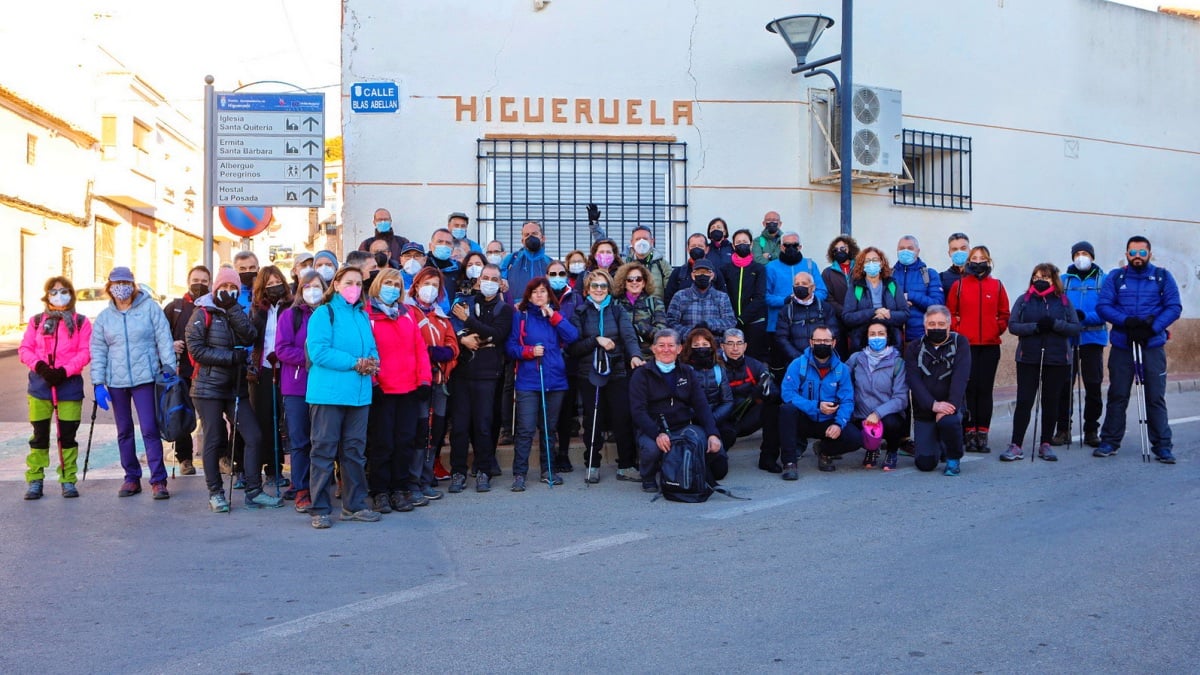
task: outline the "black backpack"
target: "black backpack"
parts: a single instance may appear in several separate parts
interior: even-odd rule
[[[661,466],[661,485],[662,495],[665,500],[688,503],[699,503],[707,501],[714,491],[707,479],[707,467],[705,457],[705,448],[683,434],[671,433],[671,451],[663,455]]]
[[[175,375],[160,374],[155,381],[156,405],[156,418],[161,439],[166,442],[176,442],[195,431],[197,424],[195,411],[182,379]]]

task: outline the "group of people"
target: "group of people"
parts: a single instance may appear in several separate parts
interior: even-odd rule
[[[963,452],[989,452],[992,397],[1003,332],[1016,336],[1017,401],[1010,443],[999,459],[1018,460],[1039,389],[1042,421],[1033,452],[1046,461],[1071,438],[1071,384],[1079,376],[1086,391],[1081,433],[1096,457],[1109,457],[1121,446],[1132,380],[1144,381],[1150,444],[1158,461],[1174,463],[1165,405],[1167,328],[1182,314],[1178,288],[1169,271],[1153,265],[1149,240],[1130,237],[1124,267],[1105,273],[1088,241],[1073,245],[1068,269],[1037,263],[1013,301],[993,272],[990,250],[958,232],[948,238],[949,267],[938,274],[923,260],[916,236],[901,236],[892,253],[842,234],[829,244],[824,265],[804,255],[799,232],[783,230],[779,213],[767,212],[758,235],[713,218],[706,231],[687,238],[687,261],[671,268],[647,226],[634,227],[625,251],[606,235],[595,207],[589,209],[590,249],[551,259],[540,223],[525,222],[514,252],[495,240],[484,246],[467,238],[467,214],[455,211],[425,246],[395,233],[388,210],[374,212],[374,233],[341,260],[330,251],[298,254],[288,273],[244,250],[214,273],[200,265],[188,273],[188,292],[161,309],[138,288],[128,267],[116,267],[107,275],[110,304],[93,322],[76,313],[72,281],[58,276],[46,282],[45,311],[31,318],[19,352],[29,373],[30,448],[25,499],[41,498],[52,420],[56,420],[62,496],[75,497],[84,368],[90,364],[95,403],[113,412],[124,474],[120,497],[140,493],[142,470],[135,451],[133,411],[136,407],[154,499],[169,499],[162,443],[155,421],[154,381],[163,373],[183,378],[203,430],[201,457],[213,512],[229,511],[222,473],[241,488],[248,508],[278,508],[289,500],[320,529],[330,527],[334,496],[340,496],[342,520],[378,521],[381,513],[412,511],[450,492],[488,491],[501,472],[496,445],[512,442],[511,491],[523,492],[535,454],[540,482],[558,486],[574,467],[568,448],[573,433],[582,436],[584,481],[599,482],[606,443],[616,446],[616,477],[656,493],[661,459],[679,441],[698,445],[714,482],[728,473],[728,450],[739,438],[761,431],[759,468],[797,481],[799,459],[815,440],[818,470],[834,471],[836,458],[864,448],[863,467],[894,470],[905,453],[919,470],[958,475]],[[195,474],[191,438],[174,443],[182,474]],[[1111,333],[1107,413],[1101,428],[1103,353]],[[290,480],[282,472],[284,450],[290,455]],[[448,436],[449,470],[440,459]]]

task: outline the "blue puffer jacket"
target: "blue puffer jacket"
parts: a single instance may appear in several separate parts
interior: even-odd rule
[[[353,369],[359,358],[379,356],[373,332],[361,299],[350,306],[339,293],[334,293],[330,300],[315,309],[307,323],[306,349],[312,365],[309,371],[306,402],[310,404],[357,406],[369,405],[372,400],[371,376],[361,375]]]
[[[1085,273],[1079,271],[1071,264],[1061,278],[1067,297],[1075,309],[1083,312],[1082,329],[1079,335],[1071,339],[1072,345],[1106,345],[1108,341],[1107,324],[1097,311],[1097,306],[1101,289],[1106,275],[1100,268],[1094,265]]]
[[[578,339],[578,333],[574,326],[556,311],[550,319],[545,318],[537,307],[531,307],[529,311],[520,311],[513,317],[513,326],[507,342],[508,356],[518,362],[514,389],[521,391],[540,391],[543,377],[546,391],[564,391],[568,389],[567,368],[564,356],[565,347]],[[539,373],[539,359],[533,355],[533,347],[542,344],[546,351],[541,359],[541,373]]]
[[[1149,264],[1139,272],[1131,267],[1114,271],[1107,275],[1101,288],[1097,309],[1100,316],[1113,325],[1111,336],[1112,346],[1123,349],[1131,349],[1124,324],[1128,317],[1153,318],[1154,336],[1147,342],[1147,347],[1154,348],[1163,346],[1167,340],[1167,328],[1181,317],[1182,309],[1181,299],[1176,281],[1169,271]]]
[[[826,365],[829,369],[824,378],[820,376],[811,347],[788,366],[781,389],[781,393],[784,404],[790,404],[814,421],[821,422],[832,420],[840,427],[844,427],[849,421],[855,405],[854,390],[850,369],[841,361],[835,351]],[[819,412],[819,402],[834,402],[840,405],[833,416]]]
[[[925,311],[929,306],[944,304],[944,295],[940,276],[937,271],[927,266],[925,262],[919,258],[911,265],[896,264],[893,268],[893,278],[899,288],[903,292],[911,306],[906,323],[904,338],[906,342],[923,337],[925,333],[923,321]]]
[[[821,271],[812,259],[806,257],[794,265],[787,265],[781,260],[774,260],[766,265],[767,277],[766,297],[767,301],[767,332],[775,332],[779,313],[788,298],[793,295],[793,280],[796,273],[806,272],[813,276],[814,284],[814,296],[823,301],[827,300],[828,294],[826,286],[821,276]]]
[[[138,292],[129,309],[120,312],[113,301],[97,316],[93,324],[90,346],[92,360],[90,371],[92,383],[96,385],[103,384],[109,387],[129,388],[154,382],[156,377],[164,368],[177,370],[177,359],[174,349],[170,326],[163,311],[148,294]]]

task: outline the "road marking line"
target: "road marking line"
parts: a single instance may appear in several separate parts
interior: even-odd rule
[[[718,520],[731,518],[749,513],[772,508],[793,502],[809,499],[828,494],[829,490],[803,489],[786,496],[770,499],[752,502],[748,504],[735,506],[708,513],[699,517],[711,520]]]
[[[254,637],[259,638],[285,638],[334,622],[350,620],[358,620],[372,611],[415,600],[432,595],[449,591],[467,585],[460,581],[443,580],[429,583],[404,590],[382,595],[313,614],[260,630]]]
[[[559,560],[588,553],[602,549],[648,538],[648,534],[637,532],[627,532],[549,551],[538,554],[538,557],[547,560]]]

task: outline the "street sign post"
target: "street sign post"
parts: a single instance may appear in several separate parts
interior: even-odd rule
[[[212,195],[215,206],[295,207],[320,207],[324,200],[324,94],[223,92],[215,94],[212,113],[213,137],[211,172]]]

